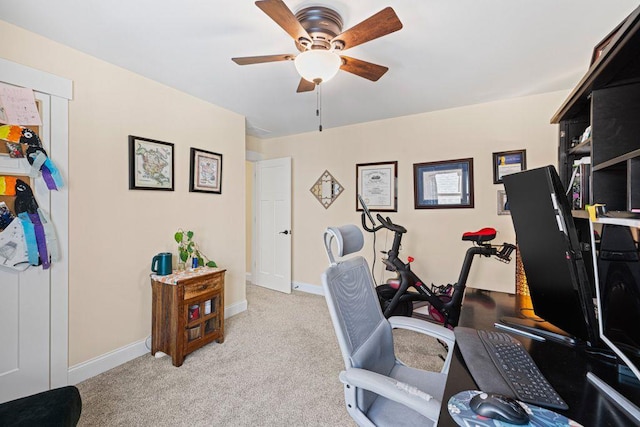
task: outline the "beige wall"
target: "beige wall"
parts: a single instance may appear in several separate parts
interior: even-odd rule
[[[522,149],[527,150],[527,167],[532,168],[557,163],[557,126],[549,125],[549,119],[566,96],[565,91],[392,119],[268,140],[248,139],[247,146],[254,151],[260,151],[266,159],[288,156],[293,157],[293,281],[319,286],[321,273],[328,264],[322,242],[322,233],[326,227],[353,223],[360,224],[360,217],[355,208],[355,164],[398,160],[398,212],[389,214],[394,221],[407,227],[409,231],[403,241],[403,256],[415,256],[414,270],[428,283],[452,283],[456,281],[468,243],[460,241],[462,233],[490,226],[500,231],[495,242],[515,242],[515,235],[510,216],[497,216],[497,190],[503,189],[503,185],[494,185],[492,177],[492,152]],[[458,159],[468,157],[474,158],[475,209],[459,209],[415,210],[413,198],[413,163]],[[515,261],[508,265],[492,260],[476,258],[468,285],[488,289],[514,291]],[[325,211],[308,190],[326,168],[347,190]],[[393,236],[378,232],[377,251],[390,247]],[[372,238],[368,234],[363,253],[372,261]],[[376,279],[381,278],[381,263],[377,262]]]
[[[245,243],[246,251],[246,273],[252,273],[252,249],[253,211],[253,175],[254,171],[253,162],[247,161],[245,165],[246,168],[245,173],[246,186],[245,201],[246,210],[245,227],[246,239]]]
[[[191,229],[205,254],[227,270],[225,300],[227,307],[245,300],[245,228],[229,227],[229,218],[244,218],[245,212],[245,156],[244,117],[226,110],[0,21],[0,39],[12,43],[0,43],[0,57],[72,80],[74,96],[69,105],[69,169],[68,173],[70,221],[69,292],[69,365],[72,366],[143,339],[150,334],[151,313],[150,264],[153,254],[164,251],[175,252],[174,232],[180,227]],[[127,138],[129,134],[175,143],[175,191],[128,191],[128,157]],[[223,154],[222,196],[188,192],[189,146]]]

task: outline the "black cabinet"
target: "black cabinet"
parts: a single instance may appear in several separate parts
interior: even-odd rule
[[[605,203],[609,211],[627,211],[640,208],[640,8],[638,8],[607,37],[611,39],[600,56],[593,62],[588,71],[552,119],[550,123],[559,123],[558,171],[565,188],[570,186],[576,165],[581,164],[589,166],[582,168],[582,184],[576,186],[586,192],[583,203]],[[588,127],[591,133],[585,135]]]

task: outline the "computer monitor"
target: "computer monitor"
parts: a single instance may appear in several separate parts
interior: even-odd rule
[[[600,218],[591,226],[591,237],[594,241],[592,253],[596,283],[597,309],[600,339],[619,357],[617,390],[590,373],[587,377],[640,425],[640,412],[637,408],[640,382],[640,221],[621,218]]]
[[[598,339],[598,329],[593,302],[594,287],[583,258],[584,246],[579,241],[569,203],[557,173],[553,165],[503,176],[510,211],[516,234],[517,243],[526,276],[534,312],[538,318],[520,319],[510,318],[502,319],[506,324],[527,329],[535,334],[571,345],[578,343],[594,344]]]

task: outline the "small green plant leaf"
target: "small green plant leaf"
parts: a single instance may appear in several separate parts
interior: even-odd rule
[[[180,262],[186,263],[191,258],[197,258],[199,266],[205,266],[216,268],[217,264],[213,261],[209,260],[205,255],[201,253],[198,246],[195,241],[192,241],[194,235],[194,231],[184,231],[183,229],[179,229],[174,235],[174,239],[178,244],[178,251]]]

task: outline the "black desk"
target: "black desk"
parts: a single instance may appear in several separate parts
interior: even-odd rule
[[[540,342],[513,335],[523,343],[544,375],[569,406],[568,411],[557,411],[579,422],[585,426],[632,426],[631,421],[587,381],[586,374],[589,370],[610,384],[618,383],[615,366],[609,365],[589,356],[581,349],[567,347],[550,341]],[[467,288],[459,325],[481,329],[494,329],[493,323],[503,316],[515,316],[519,310],[517,297],[511,294],[491,291],[484,291]],[[448,413],[446,404],[451,396],[460,391],[478,389],[467,368],[459,350],[456,346],[449,371],[438,426],[457,426]],[[640,401],[640,395],[637,391],[633,399],[637,406]]]

